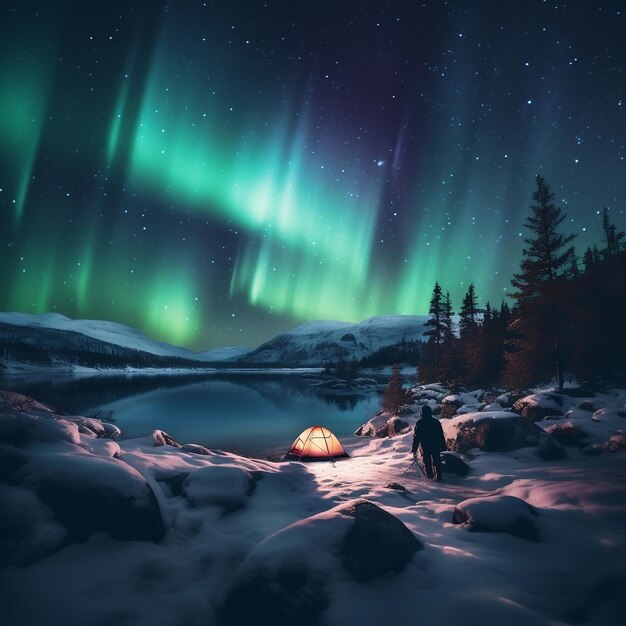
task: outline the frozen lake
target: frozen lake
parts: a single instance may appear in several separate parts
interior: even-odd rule
[[[326,426],[345,442],[351,438],[355,429],[380,409],[380,396],[373,390],[338,392],[322,388],[312,378],[293,375],[260,373],[198,376],[57,376],[14,376],[0,377],[0,388],[19,391],[51,405],[62,412],[99,417],[106,421],[110,417],[122,430],[125,436],[142,436],[156,429],[164,430],[181,443],[198,443],[214,449],[221,449],[253,456],[267,456],[285,452],[300,432],[310,425],[319,424]]]

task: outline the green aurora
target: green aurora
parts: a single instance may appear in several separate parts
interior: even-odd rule
[[[519,51],[494,26],[495,17],[480,9],[465,24],[457,14],[412,15],[402,8],[403,30],[381,8],[379,18],[388,35],[369,44],[358,33],[374,27],[362,16],[354,16],[352,33],[340,40],[336,31],[343,22],[306,21],[306,14],[259,18],[257,5],[244,2],[239,12],[218,9],[215,3],[175,11],[160,3],[95,4],[89,9],[71,1],[62,11],[38,3],[3,7],[0,46],[0,177],[2,309],[38,313],[55,310],[71,317],[115,320],[141,329],[155,338],[198,349],[234,344],[254,345],[301,322],[316,319],[356,321],[382,314],[426,314],[434,281],[439,280],[457,308],[469,283],[474,282],[481,302],[499,303],[506,295],[523,246],[521,234],[536,172],[544,174],[570,218],[569,229],[577,233],[576,250],[600,241],[599,209],[609,204],[613,219],[622,227],[625,190],[624,43],[616,43],[621,65],[595,72],[604,94],[590,101],[580,84],[579,68],[567,66],[574,52],[549,47],[536,32]],[[437,22],[441,38],[421,40],[410,29],[428,18]],[[559,26],[562,37],[575,42],[572,24],[565,18]],[[581,56],[591,55],[599,40],[580,44]],[[489,62],[478,43],[490,37]]]

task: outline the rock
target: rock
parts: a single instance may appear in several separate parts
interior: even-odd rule
[[[505,532],[528,540],[539,541],[539,529],[536,523],[537,511],[525,501],[516,497],[505,495],[474,498],[463,501],[455,507],[452,520],[454,524],[464,524],[468,530],[475,532]]]
[[[519,390],[507,392],[496,397],[495,399],[502,407],[507,408],[511,408],[519,400],[524,397],[529,395],[529,391]]]
[[[407,491],[407,490],[402,484],[395,482],[393,482],[386,485],[386,488],[398,491]]]
[[[448,419],[452,417],[463,404],[463,401],[461,397],[457,395],[448,395],[442,399],[440,403],[441,411],[441,417],[444,419]]]
[[[544,436],[540,437],[537,452],[538,456],[544,460],[551,461],[561,459],[565,457],[565,451],[562,444],[548,434],[544,432]]]
[[[581,448],[581,453],[591,456],[596,456],[601,454],[605,451],[602,444],[594,443]]]
[[[391,437],[402,433],[405,429],[409,428],[409,423],[397,417],[390,419],[387,423],[387,436]]]
[[[513,404],[512,409],[526,418],[533,421],[539,421],[549,416],[562,416],[561,408],[563,405],[563,399],[559,394],[539,393],[526,396],[518,400]]]
[[[409,423],[396,416],[390,416],[385,412],[380,412],[373,417],[355,431],[355,435],[360,436],[368,436],[374,438],[381,438],[394,436],[399,434],[409,427]]]
[[[81,443],[79,429],[77,424],[61,418],[57,419],[45,418],[37,420],[36,424],[28,431],[28,436],[30,440],[50,443],[60,441],[65,441],[77,445]]]
[[[105,430],[101,421],[94,418],[80,418],[77,422],[81,434],[85,434],[89,432],[98,437],[105,437]]]
[[[210,455],[210,450],[202,445],[194,444],[185,444],[180,447],[180,451],[184,452],[203,455]]]
[[[339,505],[329,510],[299,521],[266,538],[248,556],[237,573],[218,615],[218,622],[224,626],[259,623],[277,626],[291,626],[295,623],[307,626],[318,624],[330,602],[346,586],[345,575],[341,576],[341,569],[358,583],[394,576],[409,563],[422,544],[402,522],[376,505],[362,499]]]
[[[104,432],[103,436],[107,438],[116,439],[121,436],[121,430],[116,425],[106,422],[100,422]]]
[[[16,447],[9,444],[0,444],[0,481],[4,481],[8,482],[12,476],[19,468],[27,463],[28,457],[23,451]]]
[[[586,411],[592,412],[592,413],[599,409],[594,404],[594,403],[588,400],[586,400],[578,404],[578,408],[579,408]]]
[[[54,520],[53,512],[38,499],[34,492],[0,483],[0,509],[3,513],[0,517],[0,553],[2,553],[2,565],[14,565],[23,566],[28,565],[61,548],[63,544],[67,533],[66,529]]]
[[[514,413],[506,412],[481,412],[456,417],[442,423],[449,449],[455,451],[463,453],[475,448],[490,452],[506,452],[529,446],[544,446],[537,451],[551,458],[560,458],[564,457],[564,451],[558,442],[534,423]]]
[[[165,531],[159,507],[153,492],[143,477],[137,471],[121,461],[112,458],[98,457],[87,454],[74,455],[48,454],[32,456],[28,464],[17,470],[11,480],[18,486],[33,490],[44,504],[52,510],[55,519],[67,528],[69,541],[82,541],[95,532],[106,532],[113,538],[123,540],[144,540],[159,541]]]
[[[183,494],[192,507],[213,506],[221,508],[224,513],[229,513],[237,510],[245,506],[256,487],[256,480],[251,473],[239,467],[222,465],[202,467],[190,473],[183,483],[182,488]]]
[[[339,510],[343,514],[354,518],[354,523],[346,534],[340,555],[344,566],[355,581],[364,582],[401,572],[412,558],[414,553],[424,547],[402,522],[373,503],[361,500]]]
[[[563,423],[555,424],[545,429],[544,431],[548,433],[561,444],[565,446],[573,446],[578,444],[582,440],[588,437],[588,433],[578,426],[570,422],[565,422]]]
[[[449,473],[461,476],[466,476],[471,470],[470,466],[457,454],[453,452],[447,451],[442,453],[442,469],[444,473]]]
[[[156,447],[167,445],[177,448],[182,446],[177,442],[170,436],[164,431],[160,430],[155,430],[152,435],[153,445]]]
[[[6,414],[0,414],[0,442],[18,447],[25,443],[28,439],[30,430],[34,427],[38,420],[38,417],[16,413],[8,413]]]
[[[617,452],[626,449],[626,436],[623,432],[619,432],[610,436],[609,440],[603,445],[603,449],[608,452]]]

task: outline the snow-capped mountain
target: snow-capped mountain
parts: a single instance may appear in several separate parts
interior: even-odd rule
[[[13,328],[12,334],[16,332],[14,327],[23,327],[25,331],[34,331],[38,329],[71,333],[77,333],[104,343],[157,356],[170,357],[201,361],[216,361],[236,358],[247,353],[250,349],[242,348],[223,348],[197,353],[183,347],[173,346],[167,343],[155,340],[148,337],[140,330],[114,322],[101,320],[74,320],[57,313],[33,314],[32,313],[0,313],[0,324],[6,324]],[[7,333],[5,327],[5,332],[0,331],[0,338]]]
[[[315,321],[304,324],[291,331],[277,336],[237,360],[252,363],[273,363],[296,364],[306,366],[322,365],[329,362],[360,360],[372,355],[381,349],[408,342],[423,341],[425,337],[427,316],[385,316],[373,317],[357,324],[334,321]]]
[[[198,353],[149,338],[142,331],[113,322],[96,320],[74,320],[57,313],[36,314],[20,313],[0,313],[0,347],[5,355],[4,361],[35,363],[44,367],[57,367],[68,364],[94,368],[145,367],[184,367],[183,361],[210,362],[222,361],[234,364],[281,364],[289,366],[321,366],[328,363],[359,361],[375,354],[382,349],[411,345],[424,339],[426,316],[393,316],[373,317],[357,324],[335,321],[315,321],[306,323],[286,333],[277,336],[252,351],[246,348],[228,347]],[[173,364],[172,359],[182,361]]]

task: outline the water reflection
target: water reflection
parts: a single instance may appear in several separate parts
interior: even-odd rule
[[[17,376],[0,378],[0,387],[21,392],[52,405],[62,412],[86,415],[98,413],[104,417],[110,415],[128,436],[142,436],[157,428],[165,430],[182,443],[192,442],[245,454],[264,455],[286,449],[301,430],[313,424],[324,424],[341,437],[349,437],[359,425],[379,409],[379,395],[373,390],[342,392],[325,390],[313,376],[259,374],[232,374],[176,376],[61,376],[33,377]]]

